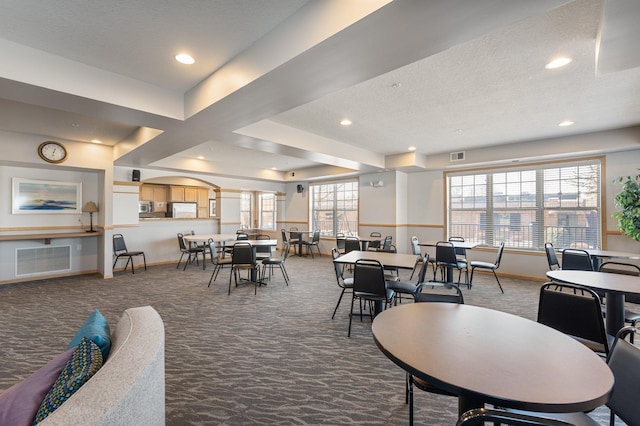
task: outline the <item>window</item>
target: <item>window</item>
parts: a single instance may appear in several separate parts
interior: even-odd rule
[[[320,229],[321,236],[327,236],[334,237],[338,232],[347,235],[357,234],[358,226],[358,181],[344,181],[346,182],[316,184],[310,186],[310,212],[311,216],[310,221],[311,229]]]
[[[447,174],[448,236],[461,236],[469,241],[496,246],[503,240],[507,247],[526,249],[542,249],[545,242],[552,242],[556,248],[601,248],[601,159],[592,159],[578,162],[536,165],[513,168],[503,168],[490,171],[451,172]]]
[[[248,192],[241,193],[240,206],[240,220],[241,228],[253,228],[252,219],[252,206],[253,194]]]
[[[259,212],[260,220],[259,227],[260,229],[273,230],[275,229],[276,219],[276,198],[274,193],[259,193]]]

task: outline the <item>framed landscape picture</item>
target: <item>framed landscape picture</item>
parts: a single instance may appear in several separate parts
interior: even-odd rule
[[[215,217],[216,215],[216,199],[209,199],[209,216],[211,217]]]
[[[82,202],[82,182],[76,182],[39,180],[20,178],[12,178],[12,214],[81,214]]]

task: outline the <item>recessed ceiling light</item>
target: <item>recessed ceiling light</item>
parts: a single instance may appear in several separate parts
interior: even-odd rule
[[[391,83],[391,87],[397,89],[401,87],[403,85],[399,82],[397,82],[392,84]]]
[[[183,53],[176,55],[175,58],[180,63],[189,65],[194,63],[195,62],[194,58],[187,54]]]
[[[574,124],[574,122],[569,120],[566,120],[559,123],[558,126],[563,127],[570,126]]]
[[[410,146],[408,149],[408,151],[416,151],[416,147],[414,146]]]
[[[270,169],[275,171],[279,169],[276,167],[273,167]]]
[[[96,139],[92,139],[91,142],[96,144],[100,144],[103,142],[100,140]]]
[[[204,160],[205,158],[204,156],[200,155],[196,157],[196,158],[200,160]]]
[[[572,62],[572,59],[567,57],[560,57],[553,60],[547,64],[545,66],[546,69],[553,69],[562,67]]]
[[[341,120],[340,123],[343,126],[350,126],[352,123],[352,121],[348,119],[344,118],[346,119]]]

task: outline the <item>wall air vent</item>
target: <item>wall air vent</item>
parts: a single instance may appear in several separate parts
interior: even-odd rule
[[[71,270],[71,246],[53,246],[49,247],[21,248],[16,248],[16,276],[23,276],[63,272]]]
[[[459,151],[461,152],[454,152],[450,153],[450,161],[461,161],[465,159],[465,152],[463,151]]]

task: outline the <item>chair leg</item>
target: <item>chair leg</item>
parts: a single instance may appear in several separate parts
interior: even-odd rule
[[[146,257],[144,253],[142,253],[144,265],[144,269],[147,270]]]
[[[499,280],[495,271],[495,269],[492,269],[492,271],[502,293],[503,295],[504,293],[504,291]]]
[[[289,286],[289,279],[288,275],[284,266],[284,264],[281,264],[279,265],[284,277],[286,285]]]
[[[349,318],[348,337],[350,337],[351,327],[352,323],[353,311],[353,305],[355,297],[356,296],[352,296],[351,307],[349,317]]]
[[[181,262],[183,258],[184,254],[184,252],[182,252],[181,256],[178,263],[176,267],[176,269],[178,269]]]
[[[408,374],[408,387],[409,409],[409,426],[413,426],[414,408],[413,382],[413,378],[412,376]]]
[[[343,288],[338,300],[338,301],[335,307],[333,314],[331,318],[334,319],[336,313],[339,306],[341,302],[341,300],[345,292],[346,288]]]
[[[472,286],[473,277],[475,269],[475,266],[472,266],[471,275],[469,282],[469,288],[473,287]]]

